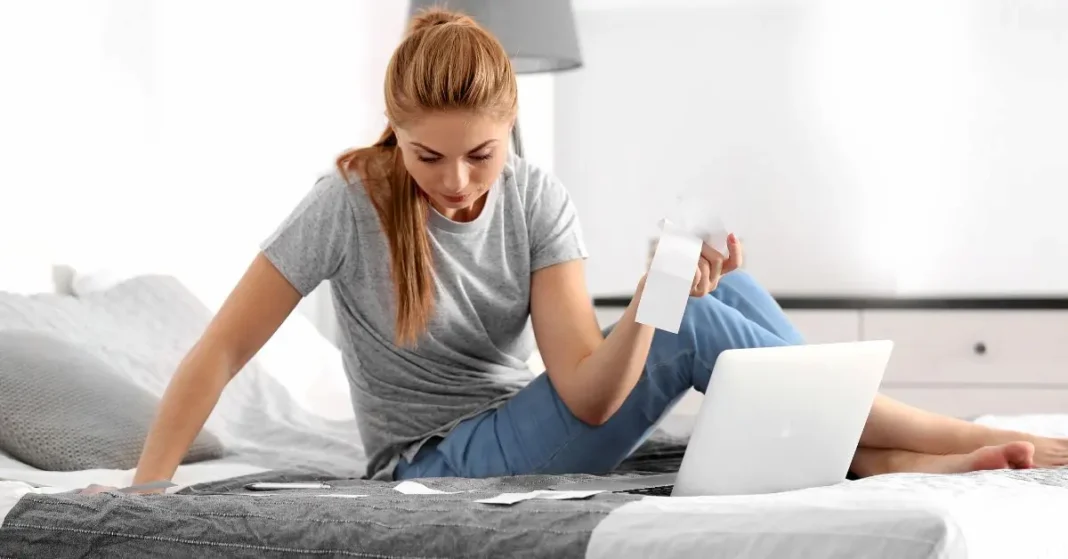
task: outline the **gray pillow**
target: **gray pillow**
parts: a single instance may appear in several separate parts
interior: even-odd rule
[[[78,346],[59,337],[31,331],[0,330],[0,450],[20,461],[42,470],[65,471],[92,469],[130,469],[136,466],[146,436],[159,402],[158,398],[120,376],[105,362]],[[182,462],[187,463],[222,457],[223,449],[218,439],[208,431],[201,431]]]

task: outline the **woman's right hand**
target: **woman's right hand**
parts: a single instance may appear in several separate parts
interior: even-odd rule
[[[78,494],[87,495],[93,495],[112,491],[116,491],[118,488],[110,486],[105,486],[94,484],[90,484],[90,485],[80,490],[79,490]]]
[[[182,361],[162,397],[159,409],[146,439],[133,481],[135,485],[170,479],[212,411],[226,385],[262,347],[299,303],[301,295],[263,254],[259,253],[198,341]]]
[[[743,257],[743,249],[741,243],[732,232],[728,235],[727,244],[729,256],[725,256],[706,243],[702,243],[702,248],[690,293],[691,297],[702,297],[715,290],[721,277],[737,269],[742,265]]]

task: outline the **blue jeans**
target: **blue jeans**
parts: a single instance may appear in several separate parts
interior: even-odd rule
[[[713,294],[689,300],[678,335],[657,330],[641,377],[619,410],[605,424],[593,427],[577,419],[560,399],[547,374],[542,374],[499,408],[464,421],[438,443],[427,443],[410,463],[402,458],[395,472],[395,479],[438,477],[492,477],[512,475],[581,473],[602,474],[612,471],[647,438],[660,418],[692,387],[703,393],[719,353],[728,349],[792,345],[804,342],[770,294],[745,272],[736,271],[723,276]]]

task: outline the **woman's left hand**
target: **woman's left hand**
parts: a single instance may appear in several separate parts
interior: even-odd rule
[[[695,275],[690,294],[693,297],[700,297],[708,294],[715,290],[721,277],[726,274],[739,268],[743,261],[743,250],[741,244],[732,232],[727,239],[729,256],[724,256],[707,244],[702,244],[702,250]]]

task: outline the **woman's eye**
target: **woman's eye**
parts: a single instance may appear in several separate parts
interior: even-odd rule
[[[473,160],[480,161],[484,161],[488,160],[492,158],[492,152],[487,154],[472,155],[469,157]]]
[[[439,158],[441,157],[433,156],[418,156],[418,160],[425,163],[432,163],[436,162],[441,159]]]

